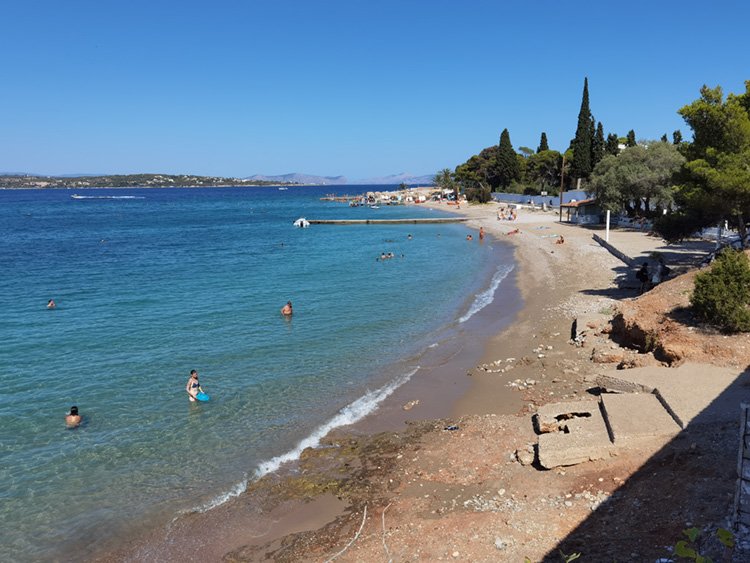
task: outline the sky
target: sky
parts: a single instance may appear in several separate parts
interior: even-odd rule
[[[726,93],[742,93],[750,76],[750,49],[747,44],[750,1],[660,1],[594,2],[538,0],[534,2],[419,0],[208,0],[40,1],[4,2],[0,40],[0,171],[47,174],[140,173],[194,174],[238,177],[296,172],[361,179],[403,173],[422,175],[457,166],[486,147],[498,143],[501,131],[507,127],[514,147],[537,147],[543,130],[552,149],[565,150],[575,133],[584,77],[588,77],[591,110],[606,132],[624,136],[632,128],[638,139],[654,139],[680,128],[686,141],[692,136],[676,110],[697,98],[702,84],[721,85]]]

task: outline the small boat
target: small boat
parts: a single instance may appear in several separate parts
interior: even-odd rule
[[[70,197],[74,199],[85,199],[85,196],[82,196],[78,194],[72,194]]]
[[[278,190],[281,191],[288,190],[288,187],[278,187]]]
[[[379,209],[379,206],[377,205],[370,205],[369,208],[372,209]]]
[[[296,227],[301,228],[306,228],[310,226],[310,223],[303,217],[299,218],[292,224]]]

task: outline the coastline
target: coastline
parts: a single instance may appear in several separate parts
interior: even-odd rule
[[[557,220],[555,214],[522,212],[516,222],[496,221],[495,216],[496,203],[456,210],[471,219],[466,225],[477,230],[481,225],[488,234],[501,243],[513,243],[517,267],[508,280],[520,290],[523,306],[508,312],[506,305],[496,300],[486,309],[495,315],[509,313],[507,325],[496,334],[488,334],[469,351],[464,350],[443,367],[441,384],[436,391],[433,380],[426,386],[418,377],[402,386],[361,422],[348,427],[334,429],[322,442],[319,451],[343,434],[365,442],[377,433],[396,431],[404,435],[407,442],[444,425],[441,419],[459,421],[466,417],[513,416],[524,410],[524,397],[508,387],[509,380],[537,372],[534,366],[521,367],[504,377],[488,377],[474,368],[504,358],[521,358],[528,355],[531,342],[539,335],[557,334],[564,343],[569,327],[571,310],[550,319],[550,308],[561,307],[574,290],[574,284],[562,283],[551,269],[560,267],[573,248],[581,248],[574,244],[556,250],[550,239],[535,236],[532,231],[537,228],[547,228]],[[330,490],[310,496],[284,484],[289,479],[295,481],[305,472],[304,465],[317,454],[305,450],[299,460],[251,484],[246,492],[222,505],[204,513],[193,513],[176,518],[167,531],[155,530],[136,538],[129,548],[108,550],[93,557],[97,561],[135,560],[155,550],[167,559],[192,556],[199,553],[212,559],[233,549],[253,550],[287,536],[321,528],[325,523],[344,518],[357,504]],[[611,266],[614,259],[597,245],[593,252]],[[212,534],[201,534],[200,546],[191,540],[197,529],[212,530]],[[555,224],[555,230],[564,229],[566,237],[575,239],[580,233],[567,232],[572,227]],[[611,272],[604,268],[602,279],[605,286],[611,282]],[[515,228],[523,229],[522,236],[507,236],[507,232]],[[447,207],[436,203],[427,205],[445,211]],[[539,330],[540,319],[545,325],[546,329]],[[308,502],[317,508],[308,511]],[[407,408],[416,399],[417,406]]]

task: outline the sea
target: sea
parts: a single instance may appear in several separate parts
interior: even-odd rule
[[[417,205],[360,207],[320,199],[327,195],[383,190],[383,186],[41,190],[0,190],[0,520],[2,561],[81,560],[147,524],[162,526],[185,513],[208,511],[242,493],[250,482],[291,462],[333,428],[349,425],[375,413],[391,394],[466,340],[479,338],[497,318],[497,296],[513,282],[513,250],[501,241],[466,241],[470,229],[464,224],[377,224],[292,226],[295,219],[384,219],[441,217],[449,214]],[[190,370],[196,369],[210,402],[189,403],[185,390]],[[72,405],[78,406],[84,423],[68,430],[63,419]],[[294,315],[284,319],[279,309],[290,299]]]

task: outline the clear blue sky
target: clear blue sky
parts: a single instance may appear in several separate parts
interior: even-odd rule
[[[78,1],[4,2],[0,40],[0,171],[23,171],[47,174],[160,172],[234,176],[296,172],[364,178],[402,172],[425,175],[456,166],[485,147],[497,143],[502,129],[508,127],[513,145],[537,148],[541,131],[546,131],[551,148],[564,150],[574,135],[584,76],[589,78],[591,110],[606,130],[624,136],[631,127],[640,139],[657,138],[678,128],[691,137],[676,110],[698,97],[700,85],[721,85],[726,92],[742,92],[750,73],[750,49],[747,44],[750,3],[743,1],[706,3],[693,1],[560,2],[357,0]]]

